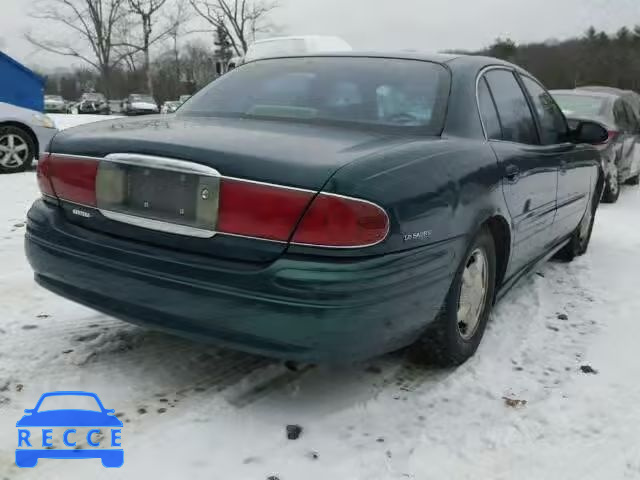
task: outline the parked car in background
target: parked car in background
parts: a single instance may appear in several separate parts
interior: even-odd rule
[[[590,120],[598,122],[609,132],[608,139],[599,146],[606,180],[603,201],[610,203],[616,202],[620,193],[620,186],[625,183],[637,185],[640,179],[640,124],[634,110],[633,97],[630,92],[614,89],[579,89],[575,90],[556,90],[551,92],[554,97],[571,123],[576,123],[583,120]]]
[[[111,115],[112,114],[117,114],[122,113],[122,105],[123,101],[121,100],[109,100],[109,106]]]
[[[318,53],[330,53],[347,52],[353,49],[347,42],[340,38],[332,36],[308,35],[306,36],[297,36],[275,37],[257,41],[250,45],[242,62],[243,63],[263,58],[287,55],[300,55]]]
[[[38,158],[40,154],[46,150],[50,141],[57,132],[54,122],[45,114],[9,104],[0,102],[0,173],[11,173],[24,171],[31,166],[34,159]]]
[[[640,94],[634,91],[630,90],[625,90],[612,87],[604,86],[582,86],[578,88],[581,90],[598,91],[615,94],[619,96],[623,96],[631,105],[637,118],[640,119]]]
[[[124,101],[122,107],[122,112],[126,115],[139,115],[159,113],[159,108],[152,96],[145,94],[130,94]]]
[[[52,113],[67,113],[67,103],[62,96],[58,95],[45,95],[44,102],[44,106],[45,112]]]
[[[164,102],[161,108],[161,113],[166,114],[173,113],[180,107],[182,103],[178,101],[167,101],[165,102]]]
[[[81,97],[78,103],[74,108],[77,109],[77,113],[82,114],[102,114],[107,115],[111,113],[108,101],[102,93],[84,93]]]
[[[26,252],[38,283],[58,294],[124,320],[265,355],[310,362],[360,360],[414,344],[415,357],[449,365],[458,365],[474,354],[483,335],[494,301],[540,262],[555,254],[567,260],[586,253],[604,182],[598,151],[590,145],[606,141],[608,132],[593,121],[580,122],[573,131],[551,96],[533,76],[515,65],[491,58],[444,55],[354,53],[259,60],[248,63],[210,84],[161,124],[122,118],[61,131],[38,167],[41,195],[28,214]]]

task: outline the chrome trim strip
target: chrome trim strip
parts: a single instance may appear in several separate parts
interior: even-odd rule
[[[200,238],[211,238],[217,235],[215,231],[206,230],[173,223],[150,219],[107,210],[98,209],[99,212],[108,219],[121,222],[148,229],[170,233]]]
[[[229,233],[216,231],[216,235],[219,236],[227,236],[252,240],[258,240],[270,242],[275,243],[287,245],[290,242],[278,240],[265,238],[261,237],[256,237],[238,234]]]
[[[308,193],[315,195],[319,193],[318,191],[296,187],[289,186],[253,180],[222,175],[219,178],[235,181],[260,185],[290,190],[303,192]]]
[[[194,174],[219,178],[221,176],[218,171],[210,167],[200,164],[188,161],[139,154],[117,153],[106,155],[103,160],[116,163],[153,168],[163,170]]]
[[[50,155],[55,156],[67,157],[71,158],[75,158],[83,160],[87,160],[98,161],[105,159],[103,157],[83,156],[84,155],[69,154],[57,152],[45,152]]]

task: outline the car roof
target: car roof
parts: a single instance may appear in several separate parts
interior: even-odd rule
[[[359,51],[329,52],[294,54],[278,54],[268,57],[263,57],[247,62],[250,63],[267,59],[291,58],[322,57],[345,57],[380,58],[423,61],[442,64],[446,64],[452,67],[461,67],[482,68],[488,66],[502,66],[523,72],[527,72],[519,66],[503,60],[491,57],[452,53],[435,53],[413,50],[404,50],[400,51]]]

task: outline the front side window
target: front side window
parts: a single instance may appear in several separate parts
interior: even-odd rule
[[[450,85],[450,74],[444,66],[430,62],[395,59],[340,57],[306,57],[262,60],[246,64],[215,81],[192,98],[179,112],[179,116],[211,116],[264,119],[337,125],[365,126],[369,128],[395,129],[438,135],[442,129]]]
[[[539,144],[536,128],[532,114],[525,96],[513,73],[507,70],[500,69],[487,72],[485,76],[495,101],[502,126],[502,140],[532,145]]]
[[[531,98],[540,123],[540,129],[541,143],[544,145],[551,145],[565,142],[567,138],[568,127],[564,116],[550,94],[534,80],[526,76],[522,76],[523,83]]]

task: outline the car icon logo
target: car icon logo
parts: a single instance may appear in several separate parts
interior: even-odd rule
[[[57,391],[43,394],[33,409],[25,409],[25,415],[15,424],[18,428],[18,447],[16,451],[16,466],[23,468],[34,468],[40,458],[59,459],[78,459],[97,458],[101,459],[103,466],[109,468],[118,468],[123,465],[124,457],[121,439],[122,422],[114,415],[115,411],[104,407],[96,393],[78,391]],[[52,409],[52,407],[61,400],[86,404],[90,408],[64,408]],[[62,440],[64,447],[53,444],[55,440]],[[54,440],[54,430],[62,433]],[[103,444],[108,444],[108,448]]]

